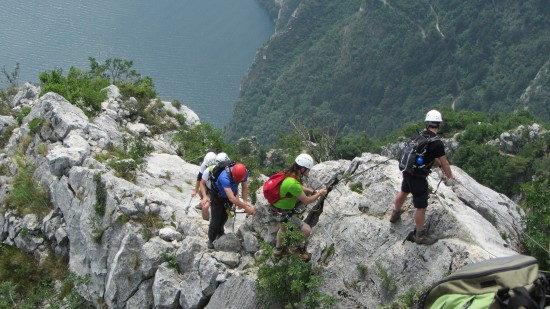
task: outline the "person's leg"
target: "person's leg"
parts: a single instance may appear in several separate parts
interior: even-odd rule
[[[301,230],[306,240],[306,242],[311,233],[311,226],[305,223],[302,224]]]
[[[282,223],[279,224],[279,229],[276,235],[276,239],[275,246],[273,253],[273,257],[278,258],[282,257],[284,254],[288,252],[288,250],[287,249],[282,247],[282,242],[281,237],[282,239],[282,235],[286,230],[286,229]]]
[[[425,229],[424,228],[426,210],[428,205],[428,194],[429,196],[427,179],[424,177],[411,177],[409,182],[412,195],[412,199],[413,205],[416,209],[415,216],[415,223],[417,231]]]
[[[280,223],[279,225],[279,229],[276,235],[276,248],[280,248],[282,247],[281,242],[281,236],[286,230],[283,224]]]
[[[424,229],[425,221],[426,208],[416,208],[415,215],[415,221],[416,229],[417,231],[422,230]]]
[[[210,214],[210,204],[205,205],[207,206],[202,206],[201,213],[203,219],[207,221],[209,220]]]
[[[394,209],[397,210],[401,210],[402,206],[404,203],[409,193],[407,192],[400,191],[396,196],[394,203]]]
[[[290,222],[297,228],[301,231],[305,238],[303,243],[295,247],[290,249],[292,251],[290,252],[295,252],[299,254],[300,259],[304,261],[309,261],[310,257],[310,255],[306,250],[306,244],[309,237],[311,233],[311,226],[305,223],[301,220],[294,216],[290,217]]]
[[[210,197],[211,199],[211,208],[210,206],[211,213],[209,225],[208,236],[210,242],[214,241],[218,235],[220,230],[220,224],[223,228],[223,215],[225,211],[223,207],[223,200],[212,194]]]
[[[411,190],[410,190],[408,178],[406,174],[403,174],[403,179],[401,185],[401,189],[397,194],[394,201],[394,206],[389,222],[394,223],[400,220],[401,218],[401,209],[407,197]]]
[[[419,178],[411,182],[411,185],[413,197],[413,204],[416,209],[415,216],[415,221],[416,231],[415,240],[417,244],[421,244],[430,245],[435,243],[438,239],[432,236],[428,235],[425,229],[425,221],[426,211],[428,204],[428,195],[429,195],[427,179],[423,178]]]
[[[223,201],[223,211],[221,215],[221,222],[219,225],[218,233],[217,236],[221,236],[225,234],[224,229],[224,227],[229,217],[227,213],[226,208],[231,205],[229,201],[228,200],[224,198]]]

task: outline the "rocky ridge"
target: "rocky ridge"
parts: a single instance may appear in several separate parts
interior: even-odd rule
[[[122,100],[115,87],[109,87],[109,99],[103,105],[102,114],[89,120],[82,111],[54,92],[38,97],[39,89],[26,85],[10,102],[14,110],[23,105],[31,107],[31,111],[14,131],[0,158],[2,169],[0,195],[3,213],[0,217],[0,241],[32,253],[40,260],[50,253],[68,257],[70,271],[89,280],[88,284],[77,287],[80,294],[97,307],[124,308],[257,308],[259,304],[253,289],[260,241],[273,242],[277,228],[267,209],[267,203],[261,193],[257,191],[256,216],[237,215],[237,222],[229,221],[224,236],[215,242],[216,250],[207,250],[207,223],[194,208],[198,200],[190,198],[198,167],[181,159],[170,145],[170,134],[152,135],[143,124],[126,113],[133,100]],[[320,267],[324,282],[321,289],[336,299],[338,308],[371,308],[390,302],[413,287],[424,286],[466,264],[495,257],[517,254],[518,237],[521,232],[521,209],[505,196],[480,185],[457,167],[451,167],[461,182],[452,188],[442,184],[436,172],[429,177],[430,186],[438,191],[431,196],[428,212],[431,231],[441,239],[433,246],[419,246],[404,239],[413,226],[413,208],[407,200],[402,222],[390,225],[388,218],[394,196],[399,189],[401,177],[396,161],[384,156],[365,153],[351,161],[344,160],[323,162],[313,168],[307,181],[309,186],[317,188],[337,177],[341,179],[324,201],[324,210],[313,229],[308,248],[313,266]],[[21,215],[6,207],[4,202],[18,168],[13,159],[23,149],[23,156],[37,167],[33,177],[50,192],[53,209],[43,218],[35,214]],[[95,154],[104,153],[107,148],[120,145],[125,135],[140,137],[156,147],[132,182],[117,177],[109,167],[93,158]],[[384,268],[395,281],[396,291],[384,291],[382,279],[375,269]],[[31,132],[28,125],[36,117],[44,117],[46,123],[36,132]],[[185,113],[190,126],[200,121],[192,111],[183,107],[175,112]],[[99,215],[94,207],[100,194],[105,196],[105,212]],[[1,117],[0,130],[17,122],[12,117]],[[358,265],[367,270],[360,273]]]

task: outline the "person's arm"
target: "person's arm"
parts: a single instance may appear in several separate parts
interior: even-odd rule
[[[450,164],[447,159],[445,155],[444,155],[440,157],[435,160],[439,163],[440,168],[444,171],[443,172],[448,179],[455,179],[455,177],[453,176]]]
[[[317,193],[318,190],[313,189],[305,186],[302,186],[303,191],[310,194],[311,195]]]
[[[234,195],[232,190],[233,189],[224,187],[224,190],[230,202],[237,206],[239,209],[243,209],[245,210],[247,214],[252,215],[256,214],[254,209],[251,205],[244,201],[242,201],[237,197]],[[243,187],[243,192],[244,190],[244,185]],[[244,196],[244,191],[243,193],[243,198]]]
[[[246,181],[242,183],[241,182],[242,194],[243,201],[247,202],[248,200],[248,181]]]
[[[192,196],[193,199],[199,191],[200,186],[200,182],[202,178],[202,175],[203,173],[199,171],[199,173],[198,173],[194,189],[191,194]]]
[[[319,197],[324,196],[326,195],[328,191],[327,188],[323,188],[321,189],[316,191],[316,193],[312,193],[314,194],[307,196],[303,191],[298,197],[298,199],[303,203],[307,205],[317,200],[318,200]]]
[[[206,205],[210,204],[210,199],[206,191],[206,181],[203,179],[201,179],[200,184],[200,190],[202,194],[202,198],[201,203],[203,207],[208,206]]]

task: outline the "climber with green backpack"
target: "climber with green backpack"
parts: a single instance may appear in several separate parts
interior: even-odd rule
[[[327,194],[327,189],[323,188],[317,191],[302,185],[302,181],[309,173],[314,164],[313,158],[307,154],[300,154],[296,158],[294,163],[280,172],[275,174],[269,178],[263,186],[264,195],[270,204],[270,210],[279,223],[279,229],[276,238],[276,244],[273,256],[278,258],[285,254],[287,249],[282,247],[281,235],[285,230],[283,223],[290,222],[299,229],[307,239],[311,232],[311,227],[299,218],[295,216],[295,210],[300,204],[307,205]],[[302,260],[307,261],[310,259],[310,255],[305,251],[305,244],[297,248],[293,248],[299,255]],[[306,192],[310,194],[306,196]]]

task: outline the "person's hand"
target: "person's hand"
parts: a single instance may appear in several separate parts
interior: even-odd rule
[[[449,187],[453,187],[455,186],[459,183],[457,179],[455,178],[446,178],[445,182],[444,180],[445,185]]]
[[[194,189],[191,194],[191,195],[193,199],[196,195],[197,193]]]
[[[254,215],[256,212],[254,208],[249,204],[246,204],[245,211],[248,215]]]
[[[326,196],[328,194],[328,190],[327,188],[323,188],[318,191],[321,197],[322,196]]]
[[[203,207],[203,208],[208,206],[208,204],[209,206],[211,202],[209,198],[205,197],[201,200],[201,203]]]

